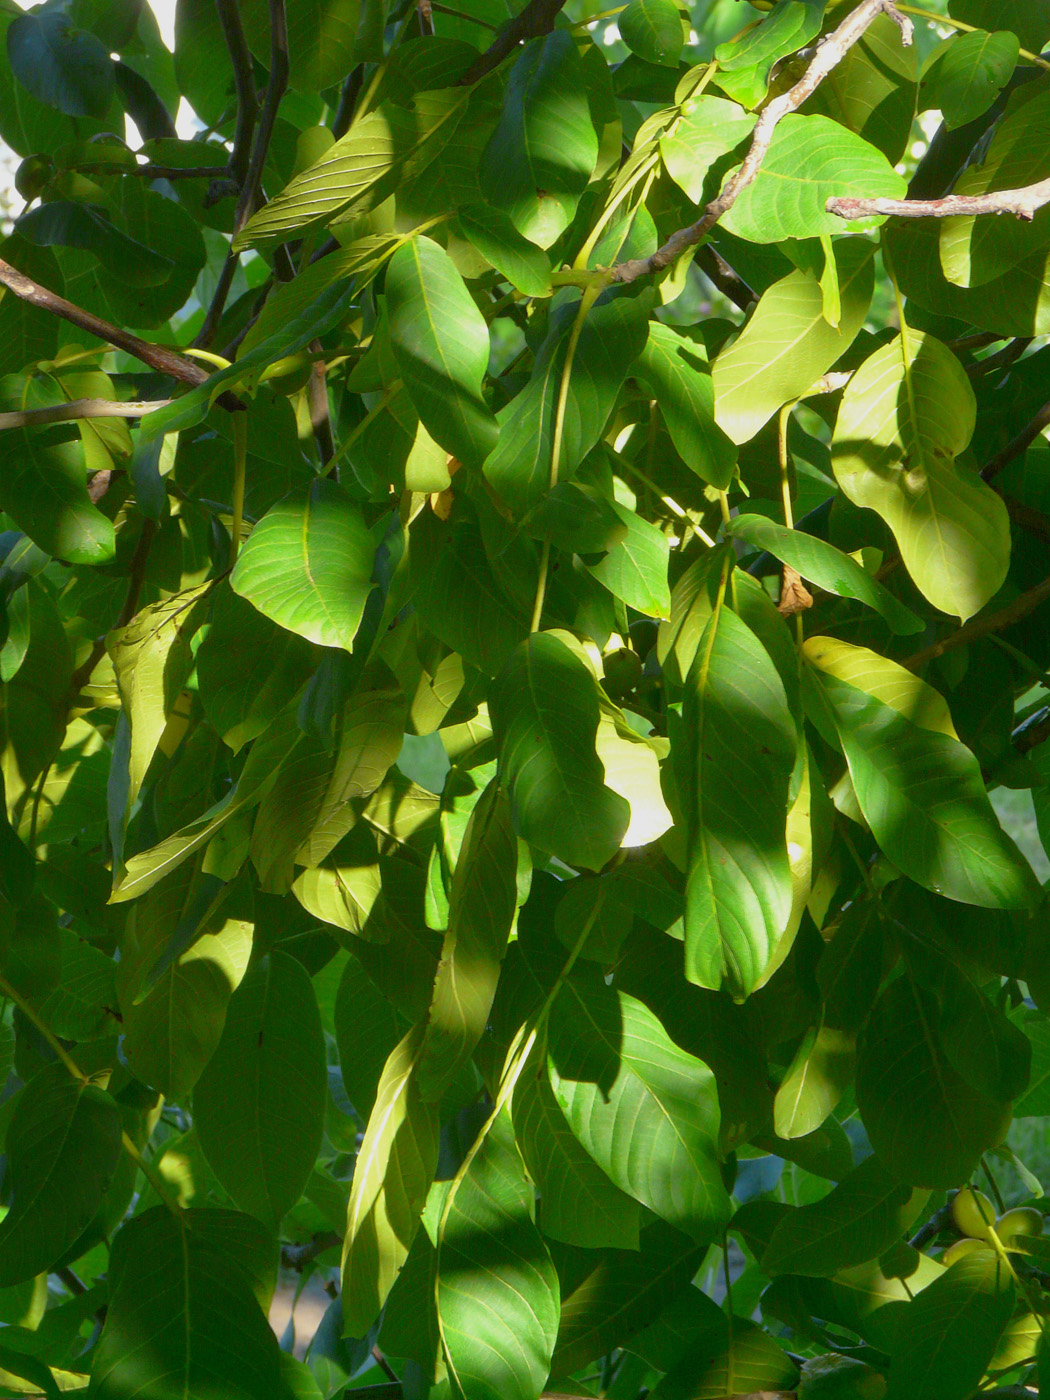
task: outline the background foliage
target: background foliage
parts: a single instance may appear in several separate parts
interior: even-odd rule
[[[582,0],[533,0],[515,20],[502,0],[178,0],[173,55],[138,0],[50,0],[29,13],[1,0],[0,135],[17,153],[24,211],[0,249],[0,683],[0,956],[3,1171],[0,1249],[0,1389],[6,1395],[285,1400],[361,1392],[378,1400],[534,1400],[541,1394],[682,1400],[789,1391],[806,1400],[947,1400],[1050,1392],[1041,1137],[1050,1102],[1050,966],[1045,892],[987,795],[1031,804],[1040,876],[1050,835],[1049,579],[1050,217],[840,218],[827,200],[995,194],[1050,176],[1047,0],[957,0],[915,18],[914,45],[878,0],[780,0],[774,7],[636,0],[601,15]],[[280,1260],[284,1281],[327,1304],[318,1326],[269,1328]],[[754,141],[762,161],[697,239],[647,261],[726,188]],[[802,92],[817,44],[856,9],[867,21],[824,81]],[[175,134],[180,100],[200,119],[192,141]]]

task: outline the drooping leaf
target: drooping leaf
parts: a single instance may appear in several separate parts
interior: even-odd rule
[[[861,1043],[856,1086],[858,1105],[876,1153],[897,1178],[910,1185],[937,1188],[967,1180],[982,1154],[999,1139],[1009,1115],[1006,1105],[994,1102],[969,1086],[951,1066],[936,1030],[936,1006],[908,977],[901,977],[878,996]],[[908,1128],[919,1114],[928,1129],[917,1135]]]
[[[880,613],[897,635],[910,635],[923,630],[924,624],[855,560],[824,540],[793,530],[789,530],[764,516],[740,515],[732,520],[732,533],[748,543],[765,550],[797,570],[803,578],[838,596],[854,598],[866,603]]]
[[[670,611],[670,591],[667,579],[669,544],[667,537],[655,526],[624,506],[614,503],[613,508],[625,530],[624,538],[615,543],[600,560],[588,566],[590,571],[611,593],[629,606],[648,616],[667,617]]]
[[[272,1292],[276,1261],[275,1242],[258,1221],[230,1210],[196,1209],[179,1212],[177,1218],[159,1205],[128,1222],[115,1237],[110,1266],[110,1296],[105,1325],[92,1361],[91,1400],[123,1400],[130,1392],[155,1400],[177,1396],[228,1397],[232,1400],[294,1400],[294,1393],[282,1372],[279,1347],[263,1310]]]
[[[736,455],[733,445],[715,421],[712,375],[697,345],[669,327],[655,321],[650,323],[645,348],[632,370],[632,374],[643,382],[656,400],[676,449],[690,468],[711,485],[725,490],[732,478]]]
[[[1002,829],[988,799],[976,758],[941,724],[929,728],[911,697],[923,698],[911,676],[893,662],[831,639],[811,638],[804,648],[820,691],[830,709],[862,812],[889,859],[920,885],[960,902],[992,908],[1026,908],[1037,895],[1030,866]],[[896,706],[881,695],[859,665],[883,677],[885,685],[901,687]]]
[[[547,296],[551,290],[551,260],[544,250],[524,237],[509,220],[488,206],[475,205],[458,209],[457,217],[459,226],[472,244],[511,284],[524,294],[531,296]]]
[[[986,604],[1003,583],[1009,561],[1009,522],[1000,496],[954,460],[968,446],[974,427],[975,399],[968,378],[950,349],[930,335],[910,331],[874,352],[854,375],[844,393],[834,433],[832,466],[842,490],[854,504],[875,509],[893,531],[911,578],[935,607],[966,620]]]
[[[438,1101],[468,1058],[485,1030],[516,908],[517,896],[517,841],[512,827],[509,803],[493,779],[472,812],[456,862],[450,895],[448,923],[418,1066],[419,1087],[425,1099]]]
[[[596,971],[587,975],[579,972],[570,980],[555,1003],[550,1022],[551,1079],[556,1098],[577,1138],[613,1182],[675,1227],[704,1244],[715,1238],[727,1220],[728,1200],[717,1163],[718,1109],[714,1078],[706,1065],[674,1044],[659,1021],[640,1001],[607,986]],[[633,1124],[625,1150],[623,1144],[627,1124]]]
[[[769,1333],[750,1320],[722,1318],[701,1333],[690,1350],[654,1388],[653,1395],[659,1400],[715,1400],[719,1397],[794,1389],[798,1376],[798,1369]]]
[[[408,1254],[437,1165],[439,1125],[437,1110],[423,1100],[415,1077],[422,1037],[414,1029],[394,1048],[387,1061],[358,1154],[348,1206],[342,1263],[344,1319],[350,1335],[364,1337],[374,1322]]]
[[[42,12],[20,15],[10,24],[7,33],[7,56],[13,73],[38,100],[76,117],[104,117],[108,112],[113,94],[113,66],[106,48],[96,36],[73,24],[69,15],[59,8],[39,7]]]
[[[821,1201],[795,1209],[780,1219],[762,1256],[762,1270],[771,1275],[787,1273],[829,1277],[841,1270],[882,1255],[902,1237],[924,1206],[928,1192],[911,1190],[888,1172],[876,1156],[871,1156],[859,1165]]]
[[[874,269],[869,247],[860,239],[840,243],[836,262],[841,303],[838,324],[832,327],[825,318],[823,293],[817,280],[810,272],[796,271],[766,290],[742,334],[715,360],[712,372],[717,425],[736,443],[748,442],[779,409],[815,388],[822,375],[841,357],[862,327],[869,308],[874,284]]]
[[[448,254],[429,238],[417,237],[404,244],[391,258],[385,282],[391,346],[399,369],[420,418],[438,443],[467,466],[479,466],[495,445],[497,430],[493,416],[480,392],[489,357],[489,335],[485,322]]]
[[[561,641],[550,634],[535,633],[515,650],[494,683],[490,696],[490,711],[500,756],[500,775],[509,799],[515,827],[520,837],[571,864],[599,870],[619,847],[629,822],[630,806],[605,784],[602,766],[594,747],[599,721],[598,689],[589,670]]]
[[[1007,30],[991,33],[979,31],[954,34],[944,47],[935,53],[923,75],[922,90],[923,105],[940,109],[949,130],[965,125],[990,107],[1010,78],[1016,65],[1020,46],[1016,34]]]
[[[688,861],[685,912],[686,972],[690,980],[716,991],[725,984],[740,999],[760,984],[790,917],[792,885],[786,838],[788,786],[795,759],[795,730],[782,682],[768,653],[744,622],[723,605],[708,619],[686,680],[682,719],[682,751],[678,778],[686,820]]]
[[[727,155],[753,131],[756,117],[744,112],[739,105],[704,93],[684,103],[681,117],[670,131],[659,139],[660,154],[668,173],[693,202],[699,204],[702,198],[704,181],[710,167],[722,157]]]
[[[61,1063],[52,1063],[37,1073],[20,1096],[5,1137],[11,1188],[11,1202],[0,1228],[0,1285],[5,1288],[44,1272],[56,1265],[98,1212],[120,1156],[121,1122],[119,1111],[111,1096],[95,1084],[78,1082]]]
[[[231,998],[221,1039],[196,1086],[193,1103],[195,1129],[209,1165],[237,1205],[275,1230],[283,1217],[299,1199],[320,1150],[327,1083],[323,1032],[312,985],[302,964],[277,949],[256,964]]]
[[[351,500],[339,486],[326,479],[318,479],[305,494],[291,495],[272,508],[255,527],[239,554],[231,580],[232,588],[272,621],[319,645],[351,648],[370,591],[375,544]]]
[[[646,61],[676,68],[683,45],[682,18],[674,0],[631,0],[617,21],[621,37],[631,51]]]
[[[547,1378],[558,1325],[559,1303],[558,1277],[532,1216],[532,1188],[515,1145],[508,1118],[504,1115],[491,1124],[463,1179],[454,1188],[442,1218],[437,1242],[436,1289],[442,1350],[453,1395],[463,1400],[534,1400]]]
[[[719,84],[727,94],[749,107],[756,106],[766,94],[770,72],[775,62],[803,46],[819,32],[824,6],[821,0],[788,0],[779,5],[758,25],[748,26],[744,33],[718,46],[714,54],[719,63]]]

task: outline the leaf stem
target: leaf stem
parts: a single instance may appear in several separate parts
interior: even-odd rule
[[[895,7],[900,13],[919,18],[963,32],[982,32],[979,27],[951,17],[918,7],[901,3],[895,3]],[[1046,69],[1050,69],[1050,62],[1026,49],[1019,48],[1019,57]]]
[[[230,568],[236,563],[243,525],[246,476],[247,432],[247,414],[234,414],[231,421],[234,450],[234,468],[230,557]]]

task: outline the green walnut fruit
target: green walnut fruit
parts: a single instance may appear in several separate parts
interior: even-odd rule
[[[1005,1212],[995,1223],[996,1232],[1004,1245],[1009,1248],[1012,1241],[1025,1237],[1031,1238],[1042,1234],[1044,1226],[1043,1217],[1039,1211],[1030,1207],[1024,1208],[1018,1207]]]
[[[975,1238],[967,1238],[959,1239],[947,1249],[941,1257],[941,1261],[947,1268],[966,1255],[976,1250],[986,1249],[990,1247],[985,1241]]]
[[[990,1227],[994,1227],[996,1218],[994,1208],[988,1197],[980,1191],[972,1188],[966,1188],[957,1194],[952,1204],[952,1215],[955,1225],[963,1235],[978,1240],[988,1241]]]
[[[633,691],[642,677],[643,671],[642,664],[636,652],[626,647],[612,651],[603,657],[603,673],[606,691],[614,698],[619,698]]]

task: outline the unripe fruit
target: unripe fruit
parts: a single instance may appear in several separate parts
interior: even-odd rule
[[[1031,1238],[1042,1234],[1044,1226],[1043,1217],[1039,1211],[1031,1207],[1025,1208],[1018,1207],[1005,1212],[996,1222],[995,1229],[1004,1246],[1009,1247],[1011,1241],[1023,1237]]]
[[[966,1188],[957,1194],[952,1204],[952,1215],[955,1225],[963,1235],[979,1240],[989,1240],[989,1227],[995,1227],[995,1211],[989,1198],[981,1191],[971,1188]]]
[[[966,1255],[976,1250],[991,1248],[985,1241],[974,1238],[963,1238],[952,1244],[941,1257],[941,1261],[947,1268]]]
[[[642,677],[642,665],[638,656],[633,650],[622,648],[609,653],[603,659],[603,672],[606,690],[614,698],[619,698],[633,691]]]

